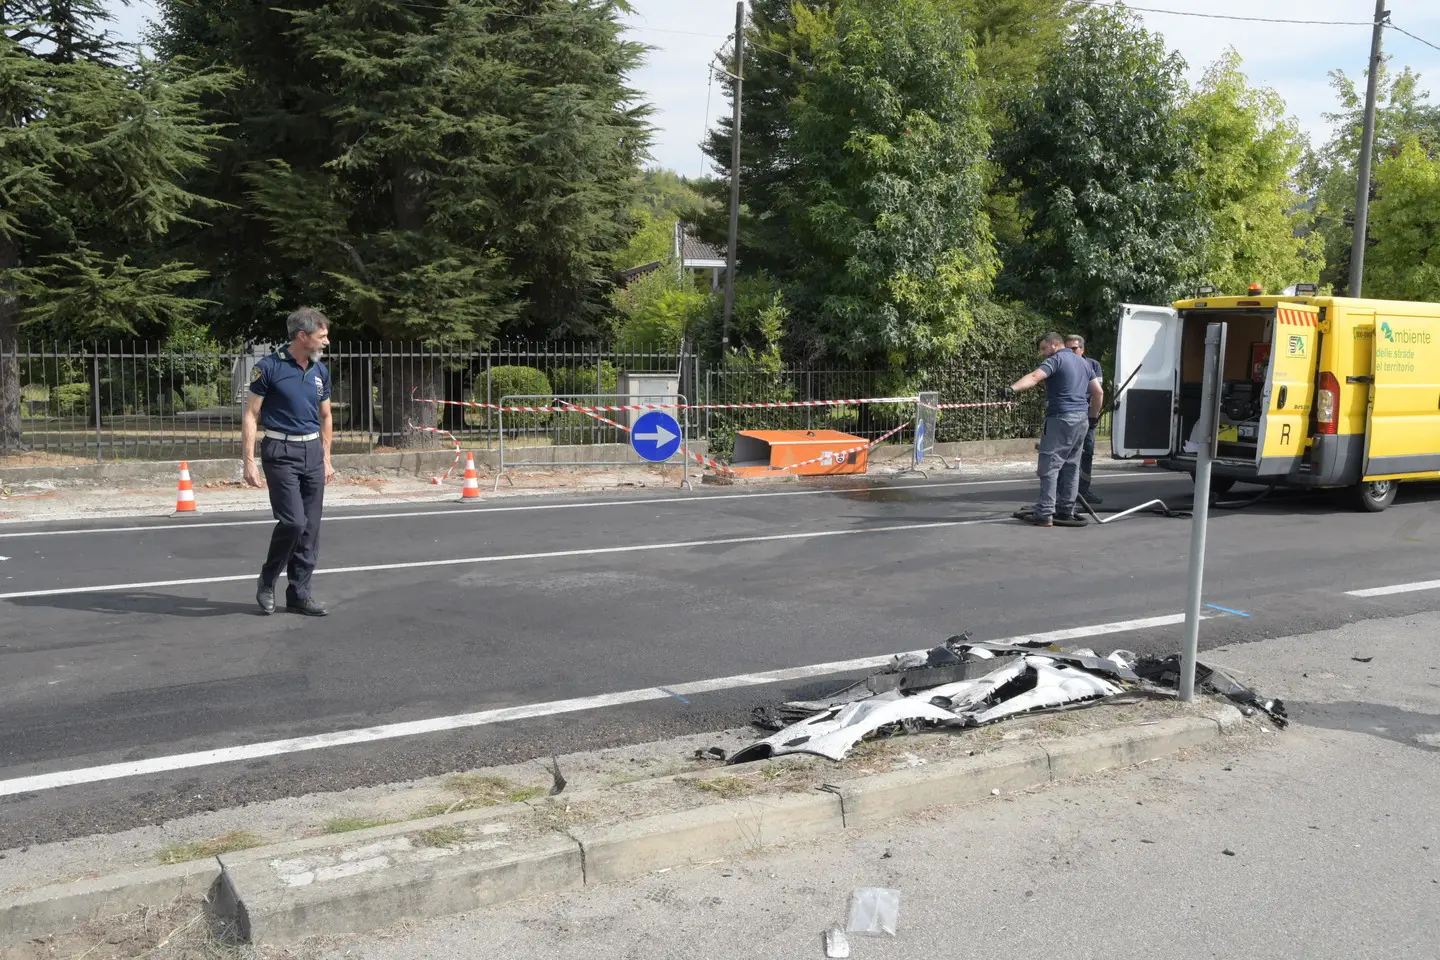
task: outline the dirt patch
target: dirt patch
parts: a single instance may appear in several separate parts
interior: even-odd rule
[[[36,451],[14,455],[0,456],[0,469],[24,467],[60,467],[90,465],[95,463],[94,458],[81,457],[72,455]]]
[[[119,916],[91,922],[75,930],[38,939],[19,946],[0,950],[0,960],[76,960],[132,960],[143,957],[147,960],[300,960],[301,955],[284,949],[266,948],[263,954],[251,947],[230,945],[224,942],[208,920],[203,901],[184,897],[160,908],[141,908]]]

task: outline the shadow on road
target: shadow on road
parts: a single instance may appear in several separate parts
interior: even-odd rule
[[[1358,702],[1318,703],[1291,703],[1287,704],[1291,717],[1299,724],[1324,729],[1366,734],[1422,751],[1440,753],[1440,715],[1415,712],[1383,704]]]
[[[220,601],[147,592],[130,592],[117,591],[12,599],[8,603],[24,607],[45,607],[58,609],[109,614],[142,614],[188,618],[204,618],[244,616],[265,616],[253,601],[248,603]]]

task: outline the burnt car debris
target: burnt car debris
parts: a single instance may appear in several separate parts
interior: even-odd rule
[[[897,655],[884,668],[821,699],[756,706],[751,725],[774,733],[732,754],[727,763],[736,764],[802,752],[841,761],[858,743],[908,733],[980,727],[1023,714],[1081,708],[1099,703],[1174,696],[1180,672],[1180,657],[1150,658],[1122,649],[1103,657],[1086,648],[1065,651],[1041,641],[1014,643],[977,642],[964,633],[924,652]],[[1289,723],[1282,700],[1264,698],[1223,670],[1197,663],[1197,688],[1228,698],[1250,717],[1262,712],[1280,729]]]

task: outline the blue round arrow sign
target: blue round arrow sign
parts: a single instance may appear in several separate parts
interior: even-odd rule
[[[662,462],[671,458],[681,446],[681,429],[676,419],[664,411],[650,411],[636,420],[631,429],[631,446],[640,457],[650,462]]]

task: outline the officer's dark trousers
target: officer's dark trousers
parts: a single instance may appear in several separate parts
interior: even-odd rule
[[[273,586],[281,570],[286,569],[288,585],[285,595],[290,602],[310,597],[310,580],[318,559],[318,548],[325,483],[323,445],[320,439],[304,442],[289,442],[266,437],[261,440],[261,460],[273,513],[277,522],[262,573],[263,583]]]

